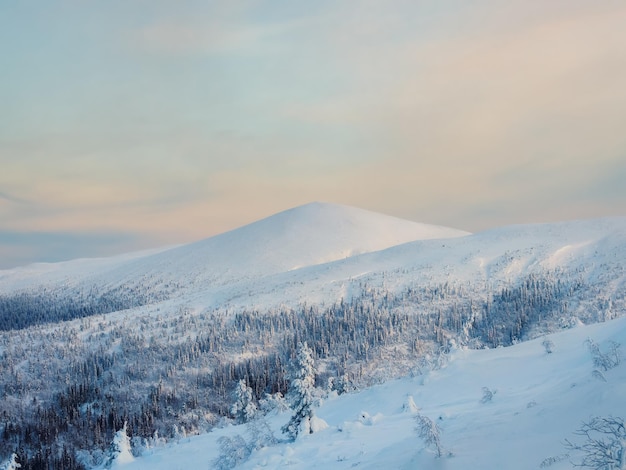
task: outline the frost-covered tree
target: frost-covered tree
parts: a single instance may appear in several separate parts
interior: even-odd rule
[[[291,383],[293,398],[293,407],[294,413],[288,423],[280,429],[294,441],[300,432],[308,433],[312,432],[310,425],[312,419],[314,415],[313,407],[315,403],[315,389],[314,385],[315,369],[312,352],[305,341],[299,347],[297,355],[296,366],[292,382]]]
[[[620,364],[621,360],[620,344],[613,341],[610,342],[608,353],[603,353],[600,349],[599,345],[592,339],[588,338],[585,342],[592,356],[594,366],[605,371],[607,371],[615,367]]]
[[[127,424],[125,421],[123,428],[117,431],[114,437],[109,450],[109,455],[106,466],[110,468],[116,464],[120,463],[121,464],[130,462],[134,460],[132,453],[130,439],[127,433]]]
[[[266,393],[265,398],[261,399],[259,403],[262,412],[266,414],[274,411],[279,412],[283,412],[288,410],[289,406],[287,402],[281,393],[278,392],[274,394],[270,394]]]
[[[262,418],[249,421],[246,425],[248,440],[241,435],[237,434],[231,437],[227,436],[223,436],[218,439],[219,451],[219,455],[211,463],[211,470],[229,470],[234,468],[246,461],[250,456],[253,451],[276,444],[277,440],[267,422]]]
[[[251,388],[247,386],[245,381],[242,378],[237,384],[234,394],[235,396],[235,401],[230,409],[231,414],[234,416],[238,423],[245,423],[255,418],[257,414],[257,407],[253,400]]]
[[[336,380],[334,384],[334,388],[337,392],[340,395],[345,393],[349,393],[355,391],[356,387],[352,384],[347,374],[344,374]]]
[[[626,470],[626,428],[623,418],[608,416],[610,417],[596,417],[585,423],[574,433],[584,438],[584,442],[580,444],[566,440],[565,444],[568,449],[583,452],[583,458],[576,466],[589,468],[597,470]]]
[[[496,392],[494,389],[493,391],[487,387],[483,387],[482,389],[483,395],[481,399],[481,403],[485,404],[491,402]]]
[[[545,458],[540,464],[539,467],[542,468],[547,468],[559,462],[569,459],[569,454],[565,453],[567,454],[562,454]]]
[[[185,427],[180,428],[176,425],[173,426],[173,430],[172,432],[174,440],[177,442],[186,437]]]
[[[20,468],[21,468],[21,466],[17,461],[17,456],[14,452],[9,458],[7,461],[6,461],[1,465],[0,466],[0,470],[16,470]]]
[[[434,422],[428,417],[418,413],[415,417],[416,425],[415,430],[419,436],[427,446],[431,447],[435,450],[437,457],[442,457],[444,453],[444,450],[441,443],[441,433],[440,429],[435,422]]]
[[[547,354],[551,354],[552,353],[554,348],[554,344],[550,339],[546,338],[544,338],[541,344],[544,348],[544,349]]]
[[[246,424],[249,448],[257,450],[266,447],[274,446],[278,441],[275,436],[266,420],[263,418],[250,421]]]
[[[219,448],[220,452],[217,458],[213,460],[211,468],[215,470],[229,470],[248,459],[251,453],[252,449],[250,446],[241,435],[238,434],[232,437],[223,436],[218,439]]]

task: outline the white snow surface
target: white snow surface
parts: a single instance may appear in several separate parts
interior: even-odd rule
[[[554,353],[546,353],[539,339],[504,348],[485,350],[455,350],[444,368],[419,376],[390,381],[360,392],[329,397],[314,412],[329,425],[313,435],[300,436],[295,442],[284,442],[254,451],[248,460],[237,467],[243,469],[275,469],[284,468],[337,470],[352,468],[375,469],[434,469],[465,470],[538,469],[545,458],[556,457],[561,460],[547,467],[553,470],[571,469],[573,462],[580,462],[580,455],[563,447],[565,438],[579,443],[581,438],[573,433],[593,416],[614,416],[626,418],[626,363],[604,373],[606,382],[594,378],[592,358],[584,344],[586,338],[593,338],[605,350],[610,339],[626,345],[626,317],[601,324],[582,326],[549,336],[554,344]],[[146,451],[144,455],[123,467],[128,470],[144,470],[208,469],[218,454],[218,439],[222,436],[246,435],[245,425],[223,427],[206,434],[182,439],[177,443]],[[429,417],[441,428],[441,442],[449,455],[439,458],[421,442],[414,430],[414,417],[417,412]],[[268,421],[279,438],[280,426],[290,418],[288,413],[270,415]],[[495,392],[491,403],[481,403],[483,386]]]
[[[478,290],[512,284],[530,274],[547,271],[576,273],[588,285],[596,286],[601,295],[624,303],[626,286],[626,217],[619,217],[547,224],[508,226],[474,234],[442,227],[420,224],[345,206],[322,203],[313,203],[292,209],[235,230],[198,242],[173,248],[126,255],[105,259],[79,260],[54,264],[40,264],[0,271],[0,294],[43,289],[81,289],[88,292],[94,285],[103,290],[122,287],[154,292],[168,291],[168,298],[159,305],[159,312],[178,312],[181,307],[195,311],[218,309],[233,311],[239,309],[270,309],[305,304],[328,304],[360,294],[363,288],[375,287],[397,292],[409,285],[431,286],[450,283]],[[153,304],[132,310],[135,314],[148,313],[155,309]]]
[[[231,231],[195,243],[155,252],[145,252],[98,260],[82,260],[52,264],[37,264],[9,270],[0,271],[0,292],[20,289],[35,282],[41,285],[63,284],[67,286],[91,283],[101,285],[153,281],[157,278],[183,282],[187,288],[198,284],[201,290],[217,285],[221,286],[246,279],[254,279],[347,258],[416,240],[441,239],[464,236],[467,232],[449,228],[418,223],[343,205],[315,202],[291,209]]]

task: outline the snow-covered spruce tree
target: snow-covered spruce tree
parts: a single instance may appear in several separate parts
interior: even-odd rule
[[[568,449],[582,452],[584,458],[574,466],[590,468],[597,470],[626,470],[626,428],[623,418],[608,416],[610,417],[595,417],[585,423],[574,433],[585,438],[583,444],[573,443],[566,439],[565,444]]]
[[[127,424],[125,421],[123,428],[117,431],[114,437],[109,450],[109,454],[106,465],[107,468],[112,468],[116,463],[121,463],[121,464],[130,462],[134,460],[131,449],[130,439],[127,433]]]
[[[436,423],[426,416],[418,413],[415,417],[416,425],[415,430],[420,438],[421,438],[426,445],[432,447],[436,452],[437,457],[442,457],[444,454],[444,450],[442,446],[440,436],[441,432]]]
[[[238,423],[245,423],[255,418],[257,414],[257,407],[253,400],[251,388],[247,386],[245,381],[242,378],[237,384],[234,394],[235,396],[235,401],[230,409],[231,414],[234,416]]]
[[[0,466],[0,470],[16,470],[20,468],[21,468],[21,466],[17,461],[17,456],[14,452],[9,458],[7,461],[6,461],[1,465]]]
[[[314,385],[315,371],[314,362],[311,351],[306,342],[299,345],[296,362],[296,366],[291,384],[291,392],[293,396],[293,407],[294,413],[289,422],[281,428],[282,432],[288,435],[294,441],[300,432],[308,433],[312,432],[310,424],[314,414],[313,408],[315,401],[314,393],[315,389]]]

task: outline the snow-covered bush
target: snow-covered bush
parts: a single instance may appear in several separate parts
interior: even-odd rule
[[[278,392],[274,394],[266,394],[264,398],[259,401],[260,408],[262,412],[266,414],[273,411],[282,412],[289,410],[289,406],[287,402],[281,393]]]
[[[605,371],[609,370],[620,364],[621,360],[620,344],[613,341],[610,342],[608,353],[603,353],[600,349],[599,345],[592,339],[588,338],[585,342],[592,356],[594,366]]]
[[[595,417],[585,423],[574,433],[585,438],[581,444],[565,440],[566,446],[570,450],[582,452],[582,460],[575,466],[590,468],[598,470],[621,470],[626,469],[626,427],[622,418],[609,416],[610,417]]]
[[[218,441],[220,451],[219,455],[212,463],[212,469],[219,470],[230,470],[246,460],[250,455],[252,450],[249,445],[242,436],[238,434],[232,437],[224,436],[220,437]]]
[[[541,344],[544,348],[544,349],[547,354],[551,354],[553,352],[554,344],[550,339],[546,338],[545,337]]]
[[[186,433],[185,428],[181,426],[180,429],[176,424],[175,426],[174,424],[172,433],[173,435],[173,439],[177,442],[178,442],[186,437]]]
[[[484,404],[491,402],[496,392],[496,390],[492,390],[487,387],[483,387],[482,389],[483,395],[480,401]]]
[[[414,414],[419,412],[419,408],[418,407],[415,403],[414,399],[412,395],[408,395],[404,403],[402,408],[404,412]]]
[[[278,441],[266,420],[262,418],[257,418],[247,423],[246,428],[249,439],[248,443],[250,448],[256,450],[266,447],[272,446],[278,443]]]
[[[378,413],[377,414],[373,416],[368,413],[369,412],[363,411],[359,414],[359,416],[358,421],[363,424],[369,426],[371,426],[375,424],[382,418],[382,414]]]
[[[415,430],[419,436],[427,446],[432,448],[435,450],[437,457],[442,457],[444,454],[444,450],[441,443],[441,431],[437,424],[428,417],[418,413],[415,417],[416,425]]]
[[[256,450],[274,445],[278,442],[268,424],[263,418],[258,418],[248,422],[246,425],[248,440],[238,433],[232,437],[226,436],[220,437],[218,441],[220,453],[217,458],[212,461],[211,469],[220,470],[229,470],[246,461],[254,450]]]
[[[543,460],[540,464],[540,468],[547,468],[557,463],[565,460],[569,458],[569,454],[560,454],[562,455],[552,456],[547,458]]]

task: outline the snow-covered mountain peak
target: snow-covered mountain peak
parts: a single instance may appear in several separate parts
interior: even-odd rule
[[[397,245],[418,240],[446,238],[465,236],[467,232],[444,227],[417,223],[344,205],[315,202],[287,210],[228,232],[194,243],[163,252],[136,262],[137,268],[172,273],[183,270],[187,273],[195,273],[204,278],[224,281],[278,273],[334,261],[365,253],[382,250]]]
[[[329,262],[358,254],[381,250],[410,241],[456,237],[467,235],[469,233],[449,228],[418,223],[344,205],[315,202],[287,210],[219,236],[208,239],[181,249],[200,250],[204,247],[223,246],[233,253],[246,253],[246,262],[253,260],[262,261],[264,265],[273,264],[279,271]]]
[[[148,283],[173,281],[190,286],[204,287],[227,284],[244,279],[252,279],[347,258],[355,255],[377,251],[416,240],[461,237],[469,233],[445,227],[417,223],[353,207],[330,203],[314,202],[287,210],[230,231],[193,243],[169,249],[99,260],[79,260],[42,267],[35,265],[3,272],[0,290],[13,290],[27,284],[29,279],[37,278],[42,284],[51,285],[61,281],[65,285],[80,283],[104,285],[134,284],[151,279]]]
[[[344,205],[320,202],[314,202],[287,210],[226,233],[222,237],[251,243],[274,244],[279,240],[289,244],[276,246],[283,252],[292,247],[311,251],[311,245],[315,245],[318,250],[323,251],[349,250],[360,253],[379,250],[411,241],[431,239],[459,237],[469,233],[445,227],[418,223],[366,210]],[[330,254],[327,258],[336,258]]]

